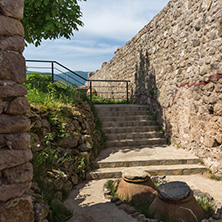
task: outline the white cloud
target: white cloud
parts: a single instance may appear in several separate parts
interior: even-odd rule
[[[113,56],[116,49],[123,46],[128,41],[162,9],[169,0],[101,0],[87,0],[87,2],[79,1],[83,14],[82,20],[86,26],[80,28],[80,32],[75,32],[72,40],[61,39],[53,41],[44,41],[40,47],[36,48],[34,46],[30,46],[26,49],[24,54],[27,59],[35,59],[56,60],[74,70],[92,71],[100,68],[101,64],[105,61],[110,60]]]
[[[150,21],[155,14],[162,9],[164,5],[169,1],[165,0],[157,1],[151,0],[113,0],[103,0],[101,4],[101,0],[89,0],[81,3],[83,14],[83,20],[85,27],[80,29],[82,35],[88,35],[88,34],[99,37],[115,39],[122,41],[127,41],[131,38]]]

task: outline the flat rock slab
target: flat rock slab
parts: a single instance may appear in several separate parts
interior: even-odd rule
[[[149,177],[148,173],[143,170],[145,169],[139,168],[129,168],[122,171],[122,177],[124,180],[133,182],[133,181],[137,182],[141,182],[145,181],[149,179]]]
[[[185,199],[190,193],[191,190],[189,186],[184,182],[177,181],[173,181],[165,184],[161,184],[158,188],[158,192],[163,199],[167,200],[176,201]]]

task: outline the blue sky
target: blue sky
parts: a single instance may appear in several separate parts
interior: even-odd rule
[[[167,4],[168,0],[87,0],[87,2],[79,1],[83,15],[82,20],[84,23],[84,27],[80,27],[78,32],[74,32],[74,36],[70,40],[64,39],[60,39],[52,41],[47,40],[42,42],[41,46],[37,47],[30,45],[25,49],[24,54],[25,58],[28,59],[56,60],[73,70],[90,71],[94,71],[101,68],[102,63],[105,61],[109,61],[114,55],[117,48],[120,48],[125,45],[127,41],[131,40],[138,32],[140,30]]]

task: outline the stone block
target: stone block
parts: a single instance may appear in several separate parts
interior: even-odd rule
[[[59,146],[64,147],[74,148],[77,147],[78,143],[79,143],[80,135],[79,133],[69,133],[69,135],[61,139],[58,143]]]
[[[12,51],[22,53],[24,51],[25,43],[23,37],[18,36],[15,36],[11,37],[0,37],[0,50],[8,51]]]
[[[0,130],[0,134],[18,133],[25,132],[29,130],[30,126],[30,122],[29,118],[21,116],[15,116],[5,115],[1,115],[0,118],[0,126],[1,126]]]
[[[21,54],[12,52],[8,52],[0,51],[0,80],[11,80],[21,84],[25,82],[26,78],[26,71],[25,60],[23,56]]]
[[[18,20],[11,18],[0,15],[0,36],[19,36],[24,37],[24,29],[22,25]]]
[[[19,133],[17,134],[0,134],[0,148],[4,148],[20,150],[24,150],[29,148],[30,140],[31,138],[29,134],[27,133]]]
[[[31,163],[26,163],[28,164],[25,164],[15,167],[3,170],[2,172],[2,176],[4,179],[4,184],[6,185],[10,184],[14,184],[30,182],[32,180],[33,172],[33,168]]]
[[[4,111],[5,113],[5,109],[6,111],[9,104],[9,102],[7,101],[2,101],[4,102],[0,102],[0,113],[1,115]]]
[[[222,144],[222,133],[219,132],[215,137],[216,141],[220,144]]]
[[[29,162],[32,158],[32,154],[31,150],[27,149],[28,150],[0,150],[0,170],[6,169],[18,166]]]
[[[213,147],[217,146],[217,143],[214,137],[209,135],[205,135],[204,141],[204,145],[207,147]]]
[[[15,97],[23,97],[21,96],[27,95],[27,91],[26,87],[25,87],[22,85],[17,85],[1,86],[0,84],[0,98]]]
[[[1,201],[4,202],[10,200],[14,198],[17,198],[22,196],[26,193],[27,193],[31,186],[31,183],[22,183],[18,184],[4,185],[3,184],[0,188],[0,203]]]
[[[0,10],[2,14],[6,16],[15,18],[16,19],[21,20],[23,18],[23,14],[24,2],[23,0],[1,0],[0,3]]]
[[[29,148],[30,140],[31,140],[31,136],[27,133],[19,133],[21,134],[16,134],[15,133],[14,138],[12,142],[12,148],[16,150],[24,150]]]
[[[222,103],[216,103],[216,105],[214,107],[214,114],[220,116],[222,116]]]
[[[1,205],[0,206],[0,221],[3,222],[34,222],[34,216],[32,202],[30,197],[22,197],[12,200],[8,201],[8,202]]]
[[[14,99],[9,105],[7,111],[6,109],[6,114],[18,115],[22,115],[30,112],[30,105],[27,98],[25,97],[18,97]]]

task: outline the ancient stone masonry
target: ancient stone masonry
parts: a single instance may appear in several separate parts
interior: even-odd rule
[[[170,141],[180,147],[191,150],[201,157],[202,157],[206,165],[211,168],[214,173],[222,173],[222,2],[218,0],[171,0],[163,10],[130,41],[122,48],[117,50],[114,57],[107,63],[104,63],[101,69],[91,76],[91,79],[120,79],[131,80],[131,90],[133,93],[131,96],[136,103],[143,103],[150,104],[151,111],[155,112],[163,126],[165,132]]]
[[[26,115],[30,110],[29,103],[26,98],[27,90],[22,84],[26,79],[25,64],[25,60],[22,54],[24,47],[24,29],[20,22],[23,16],[23,9],[24,5],[23,0],[0,0],[0,222],[29,222],[33,221],[33,214],[31,198],[27,194],[30,187],[33,173],[32,165],[28,162],[32,159],[32,154],[29,148],[30,138],[29,134],[27,132],[30,126],[30,120]]]

